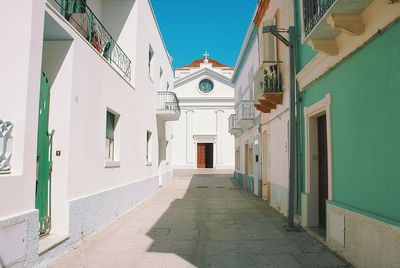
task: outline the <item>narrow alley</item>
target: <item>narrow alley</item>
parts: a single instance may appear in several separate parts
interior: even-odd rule
[[[216,174],[215,170],[202,174],[192,174],[187,171],[176,171],[171,183],[133,210],[100,232],[84,240],[81,244],[51,263],[49,267],[214,267],[350,267],[347,263],[332,253],[323,245],[303,231],[295,232],[287,232],[284,228],[285,222],[280,215],[266,204],[245,191],[233,180],[232,175]]]

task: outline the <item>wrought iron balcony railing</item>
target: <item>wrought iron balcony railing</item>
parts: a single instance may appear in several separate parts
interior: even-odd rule
[[[237,108],[237,122],[239,122],[242,120],[254,120],[255,116],[255,114],[254,101],[246,100],[242,100],[239,104]]]
[[[231,114],[229,118],[229,133],[231,133],[233,135],[238,136],[242,134],[242,130],[238,123],[237,122],[237,115],[235,114]]]
[[[238,126],[236,120],[236,114],[231,114],[229,118],[229,131],[231,131],[233,129],[238,128]]]
[[[279,62],[274,64],[265,64],[261,66],[254,80],[255,92],[256,101],[265,93],[282,93],[283,91],[281,74]]]
[[[254,80],[255,94],[255,106],[258,111],[265,113],[269,113],[272,109],[276,109],[278,104],[279,105],[283,103],[283,90],[281,72],[279,63],[266,63],[260,67],[259,71],[258,71]]]
[[[180,115],[181,115],[181,111],[178,98],[174,92],[166,91],[159,91],[158,94],[158,100],[157,111],[160,112],[172,112],[176,115],[176,120],[179,119]]]
[[[242,100],[238,105],[236,109],[237,111],[237,123],[243,131],[245,131],[254,127],[255,112],[254,101],[246,100]]]
[[[86,0],[51,0],[58,5],[58,9],[63,16],[111,65],[117,67],[123,74],[126,79],[131,80],[131,61],[125,53],[120,47],[86,3]]]
[[[13,125],[12,123],[7,121],[5,122],[0,119],[0,174],[5,173],[9,173],[11,170],[12,145],[12,139],[11,132],[12,134]]]
[[[308,36],[314,28],[326,13],[336,0],[303,0],[303,20],[305,36]]]

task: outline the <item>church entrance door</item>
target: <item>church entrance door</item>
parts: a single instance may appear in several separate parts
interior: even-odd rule
[[[213,143],[198,143],[197,146],[197,167],[200,168],[213,168]]]

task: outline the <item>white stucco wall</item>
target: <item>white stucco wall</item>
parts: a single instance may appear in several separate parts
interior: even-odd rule
[[[2,98],[0,106],[0,118],[11,122],[15,125],[13,133],[14,142],[11,174],[0,174],[0,227],[5,230],[15,217],[37,221],[35,208],[36,155],[38,110],[41,70],[47,74],[51,88],[49,132],[54,129],[52,187],[52,235],[68,235],[73,238],[59,247],[64,249],[81,238],[110,222],[157,191],[160,184],[169,182],[172,172],[171,143],[167,147],[163,161],[159,161],[159,140],[165,144],[172,137],[172,124],[158,121],[156,114],[157,91],[166,89],[167,81],[172,87],[174,76],[173,69],[150,4],[148,0],[116,1],[88,1],[94,12],[113,36],[132,62],[132,80],[127,80],[112,66],[83,38],[69,25],[56,9],[44,0],[31,0],[21,5],[13,1],[1,2],[0,15],[1,25],[7,25],[11,20],[18,24],[13,27],[2,27],[3,36],[10,42],[1,42],[1,48],[4,53],[0,76],[0,94]],[[119,163],[119,167],[105,168],[105,130],[107,109],[119,114],[116,132],[116,159]],[[29,266],[38,259],[38,231],[25,233],[27,240],[36,242],[26,243],[27,251],[35,257],[19,260],[20,264]],[[146,130],[152,131],[152,164],[146,162]],[[148,53],[150,43],[154,53],[154,76],[151,80],[148,75]],[[52,257],[62,251],[56,249],[43,255],[39,261]],[[26,19],[16,21],[8,10],[18,10],[18,14]],[[91,216],[90,222],[85,219],[89,212]],[[163,70],[163,76],[159,76],[160,66]],[[53,37],[46,40],[49,31]]]
[[[289,112],[289,85],[290,81],[289,72],[289,52],[286,46],[281,42],[277,42],[277,49],[279,53],[278,59],[281,63],[281,74],[284,93],[283,100],[283,104],[279,105],[268,114],[262,114],[261,118],[262,128],[261,132],[266,132],[268,137],[266,147],[268,150],[267,155],[263,157],[263,172],[262,176],[264,180],[268,180],[271,184],[271,205],[284,214],[287,214],[289,175],[289,121],[290,117]],[[293,10],[292,2],[288,0],[282,1],[271,1],[269,6],[263,19],[267,21],[275,17],[277,19],[276,23],[279,28],[287,28],[293,25],[293,17],[289,16]],[[259,33],[261,36],[261,28]]]
[[[16,1],[0,1],[0,18],[2,37],[8,42],[0,42],[0,47],[3,52],[0,75],[0,118],[5,121],[11,121],[15,126],[12,133],[14,138],[13,143],[12,169],[11,174],[0,175],[0,219],[34,210],[36,162],[36,151],[38,108],[41,62],[43,29],[44,21],[44,0],[26,1],[23,5]],[[15,13],[9,10],[18,10],[18,16],[23,19],[15,20]],[[12,22],[14,27],[4,27]]]
[[[237,107],[241,100],[254,100],[254,92],[253,79],[260,65],[259,60],[259,55],[258,36],[251,40],[250,37],[252,28],[250,27],[244,44],[243,45],[241,55],[238,60],[235,71],[237,77],[235,83],[235,103]],[[243,134],[236,139],[236,147],[240,147],[240,167],[239,172],[245,175],[245,144],[249,144],[250,147],[253,147],[256,137],[259,133],[258,125],[256,125],[254,120],[253,128],[247,130],[243,130]],[[255,163],[255,152],[253,149],[253,170],[260,169],[261,162]],[[249,42],[249,47],[248,54],[244,53],[246,44],[246,42]],[[261,112],[255,111],[255,118],[259,116]],[[241,60],[243,64],[240,64]]]

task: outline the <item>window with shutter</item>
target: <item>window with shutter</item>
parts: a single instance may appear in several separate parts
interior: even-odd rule
[[[107,110],[106,127],[106,138],[109,139],[114,139],[115,121],[115,115],[112,113],[108,111]]]
[[[105,154],[106,159],[110,160],[114,160],[114,135],[116,122],[115,117],[116,117],[115,114],[111,113],[112,112],[107,111],[106,116],[106,156]]]
[[[152,145],[151,140],[152,133],[151,131],[147,131],[146,138],[146,158],[147,164],[151,164],[152,160],[152,153],[151,155]]]

